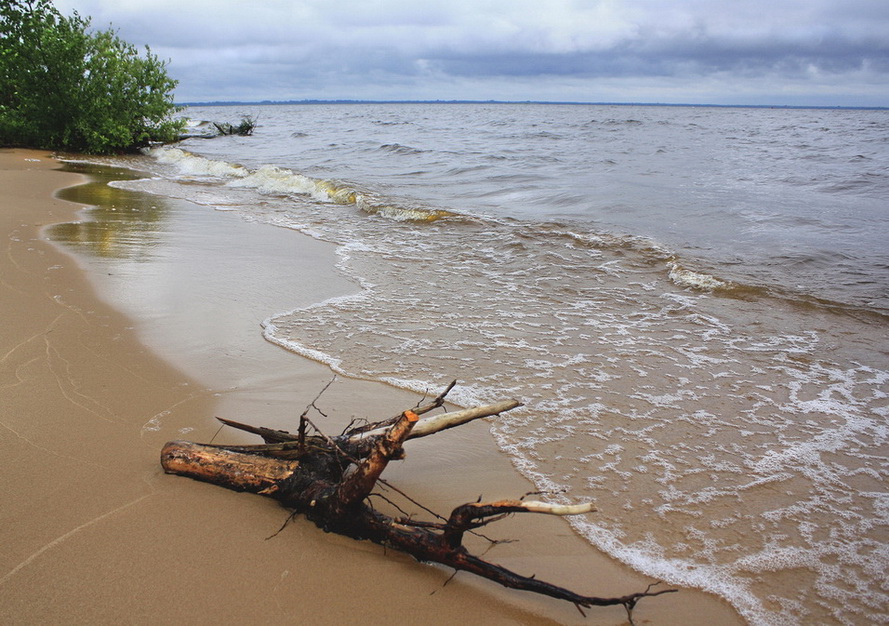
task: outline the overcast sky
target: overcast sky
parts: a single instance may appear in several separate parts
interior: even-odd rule
[[[177,101],[344,99],[438,99],[806,105],[889,106],[889,0],[133,0],[56,0],[56,5],[65,15],[76,9],[99,29],[112,25],[124,39],[169,60],[168,72],[179,81]]]

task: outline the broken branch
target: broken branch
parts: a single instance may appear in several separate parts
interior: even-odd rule
[[[421,419],[419,415],[443,405],[445,395],[453,388],[454,382],[432,402],[383,421],[347,431],[337,438],[320,433],[306,437],[304,425],[298,435],[221,419],[224,424],[261,436],[266,444],[231,446],[207,445],[178,441],[167,443],[161,454],[162,467],[167,471],[241,491],[248,491],[273,497],[296,513],[301,513],[325,530],[360,539],[366,539],[406,552],[421,561],[436,562],[487,578],[507,587],[529,591],[574,603],[578,607],[623,605],[630,615],[639,599],[676,591],[671,589],[654,592],[650,589],[624,596],[605,598],[585,595],[530,577],[523,576],[470,554],[462,544],[464,534],[514,513],[528,512],[562,516],[584,514],[595,510],[590,503],[563,505],[539,501],[505,500],[486,503],[469,503],[456,507],[448,518],[432,513],[439,521],[427,522],[393,518],[372,508],[369,498],[377,484],[389,484],[380,477],[391,460],[403,457],[403,444],[411,439],[427,436],[480,418],[497,415],[520,406],[518,401],[510,400]]]
[[[500,414],[521,406],[518,401],[510,400],[484,406],[465,409],[460,411],[443,413],[435,416],[422,419],[413,429],[409,437],[410,439],[423,437],[482,418]],[[346,433],[351,442],[371,437],[379,436],[386,428],[377,428],[357,433]]]

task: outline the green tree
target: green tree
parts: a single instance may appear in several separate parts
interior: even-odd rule
[[[93,153],[111,153],[131,150],[155,141],[166,142],[176,140],[183,123],[172,116],[177,111],[172,94],[177,82],[167,75],[166,65],[146,48],[144,56],[132,45],[122,41],[113,30],[89,32],[90,20],[75,13],[70,17],[62,16],[49,0],[0,0],[0,145],[17,145]]]

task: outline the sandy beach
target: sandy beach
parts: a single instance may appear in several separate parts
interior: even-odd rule
[[[571,604],[507,590],[462,572],[448,583],[451,572],[369,544],[327,534],[300,518],[271,540],[288,515],[275,502],[164,474],[158,462],[161,446],[170,439],[243,440],[229,431],[217,434],[216,415],[292,431],[296,417],[332,377],[327,367],[291,354],[263,340],[258,322],[279,307],[275,294],[286,293],[289,306],[312,303],[356,288],[334,270],[334,247],[288,231],[278,244],[272,228],[211,211],[191,215],[181,204],[168,206],[154,261],[139,264],[119,254],[90,260],[66,252],[44,236],[48,225],[83,220],[82,206],[96,204],[95,191],[75,186],[61,201],[53,192],[88,180],[81,174],[57,171],[61,164],[45,152],[0,149],[0,230],[4,247],[0,259],[0,502],[0,622],[7,624],[86,623],[358,623],[627,624],[623,607],[592,609],[584,619]],[[477,423],[408,444],[407,459],[388,468],[385,477],[440,513],[466,501],[520,496],[533,488],[497,449],[485,423]],[[560,519],[526,514],[490,528],[490,534],[519,541],[494,547],[485,557],[502,565],[586,593],[607,596],[642,590],[651,582],[593,549]],[[417,404],[417,396],[375,383],[338,379],[322,397],[330,432],[339,432],[353,417],[384,418]],[[641,601],[634,614],[636,624],[741,624],[734,610],[716,597],[684,588],[678,593]],[[286,258],[289,272],[236,272],[247,263],[261,264],[265,254]],[[176,295],[158,288],[147,277],[182,276]],[[238,247],[219,246],[237,236]]]

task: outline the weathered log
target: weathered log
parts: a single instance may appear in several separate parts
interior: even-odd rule
[[[294,461],[289,462],[269,457],[239,453],[222,448],[181,441],[166,443],[161,453],[162,465],[166,472],[178,474],[219,485],[237,491],[246,491],[260,493],[292,475],[298,467],[298,462]]]
[[[161,463],[165,470],[235,490],[258,493],[277,499],[286,507],[304,515],[325,530],[359,539],[366,539],[406,552],[421,561],[435,562],[484,577],[511,588],[525,590],[572,602],[579,607],[622,605],[630,612],[640,598],[675,591],[671,589],[638,592],[619,597],[604,598],[580,594],[534,578],[520,575],[470,554],[463,545],[464,534],[515,513],[539,513],[563,516],[594,512],[592,504],[562,505],[536,501],[508,500],[485,503],[468,503],[456,507],[447,518],[439,516],[439,521],[418,521],[411,518],[394,518],[374,509],[369,498],[390,460],[403,456],[402,445],[412,438],[423,437],[473,420],[507,411],[519,406],[519,402],[509,401],[420,419],[419,415],[442,405],[453,383],[431,403],[383,421],[351,429],[335,438],[323,434],[305,437],[306,414],[301,417],[300,435],[293,435],[284,431],[255,427],[223,419],[226,424],[261,436],[268,443],[249,446],[224,446],[177,441],[166,444],[161,453]]]

